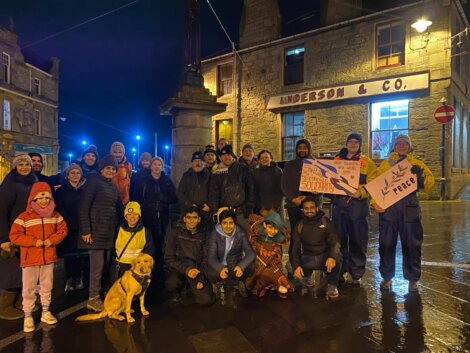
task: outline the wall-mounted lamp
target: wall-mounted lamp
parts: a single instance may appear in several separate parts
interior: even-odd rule
[[[410,27],[414,28],[417,32],[422,33],[427,30],[427,29],[432,23],[432,21],[421,18],[413,23]]]

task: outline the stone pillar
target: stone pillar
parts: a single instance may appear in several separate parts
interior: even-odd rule
[[[216,97],[210,94],[209,90],[201,86],[182,85],[174,97],[167,100],[160,108],[161,115],[172,115],[172,143],[171,166],[171,178],[177,186],[183,174],[190,165],[192,153],[198,150],[202,150],[206,145],[211,143],[212,120],[212,116],[225,111],[227,104],[223,103],[217,103]]]

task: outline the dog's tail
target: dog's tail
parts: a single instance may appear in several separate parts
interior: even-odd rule
[[[83,315],[76,318],[75,321],[88,321],[97,320],[108,316],[108,313],[105,311],[100,312],[102,313],[91,314]]]

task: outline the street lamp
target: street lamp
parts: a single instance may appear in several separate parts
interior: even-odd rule
[[[135,170],[136,168],[136,163],[135,165],[136,155],[136,148],[132,148],[133,156],[133,164]]]
[[[82,140],[81,143],[83,147],[84,152],[85,151],[87,143],[87,141],[86,140]]]
[[[68,154],[69,160],[69,166],[71,163],[71,161],[73,154],[71,153]]]
[[[141,156],[140,155],[140,141],[141,137],[140,135],[136,135],[136,137],[135,137],[137,141],[138,146],[137,147],[137,155]]]
[[[167,145],[165,145],[164,148],[165,152],[164,150],[164,162],[167,163],[167,154],[168,152],[170,147]]]
[[[422,33],[432,24],[432,21],[421,18],[412,24],[411,27],[415,29],[417,32]]]

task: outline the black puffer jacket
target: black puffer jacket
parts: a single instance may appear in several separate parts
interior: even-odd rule
[[[151,174],[146,175],[136,192],[135,200],[141,204],[143,224],[147,227],[153,227],[158,226],[160,220],[164,224],[168,223],[169,213],[169,205],[177,202],[176,191],[173,182],[163,171],[159,179],[153,178]]]
[[[79,233],[79,216],[78,216],[81,197],[85,182],[85,180],[80,181],[77,187],[73,187],[68,180],[64,180],[61,186],[55,193],[56,210],[62,215],[67,224],[68,230],[68,234],[58,246],[57,249],[60,256],[71,253],[76,252],[78,243]]]
[[[324,211],[320,211],[312,218],[303,217],[294,229],[292,235],[292,242],[290,250],[290,259],[293,269],[297,268],[302,263],[301,259],[302,255],[311,256],[321,255],[327,251],[329,256],[337,260],[340,253],[340,242],[334,226],[325,216]]]
[[[209,204],[211,211],[215,212],[218,208],[226,206],[235,208],[238,210],[243,212],[246,217],[253,212],[255,201],[255,196],[254,181],[252,171],[247,167],[235,161],[227,170],[221,168],[216,171],[211,177],[209,197]]]
[[[209,185],[211,174],[207,168],[203,168],[203,170],[197,173],[193,168],[189,168],[183,175],[181,180],[178,186],[177,193],[178,198],[182,207],[185,208],[191,207],[192,205],[196,205],[201,208],[204,204],[208,204],[209,189]]]
[[[31,172],[28,176],[23,176],[17,173],[16,168],[6,176],[3,182],[0,186],[0,243],[10,242],[9,235],[11,225],[20,213],[26,210],[27,202],[32,185],[37,181],[35,174]],[[21,270],[18,256],[7,259],[0,258],[0,290],[20,287],[22,282]]]
[[[136,172],[133,172],[131,176],[130,187],[130,200],[137,200],[138,197],[138,193],[141,188],[141,184],[142,184],[146,176],[150,175],[150,170],[148,169],[140,169]]]
[[[123,213],[123,206],[116,187],[111,181],[100,174],[90,174],[83,190],[79,208],[79,229],[80,235],[91,234],[93,242],[92,244],[85,244],[80,236],[78,244],[79,249],[106,250],[114,248],[114,240],[118,224]]]
[[[176,227],[172,228],[171,232],[167,238],[167,240],[164,259],[165,259],[165,264],[181,273],[186,274],[189,269],[194,268],[201,270],[203,262],[206,256],[207,242],[209,235],[205,232],[198,229],[194,235],[189,230],[188,231],[183,223],[178,223]]]
[[[263,208],[268,209],[280,207],[283,195],[281,186],[282,170],[273,162],[271,162],[270,166],[257,165],[254,170],[254,174],[256,197],[256,207],[258,211]]]

